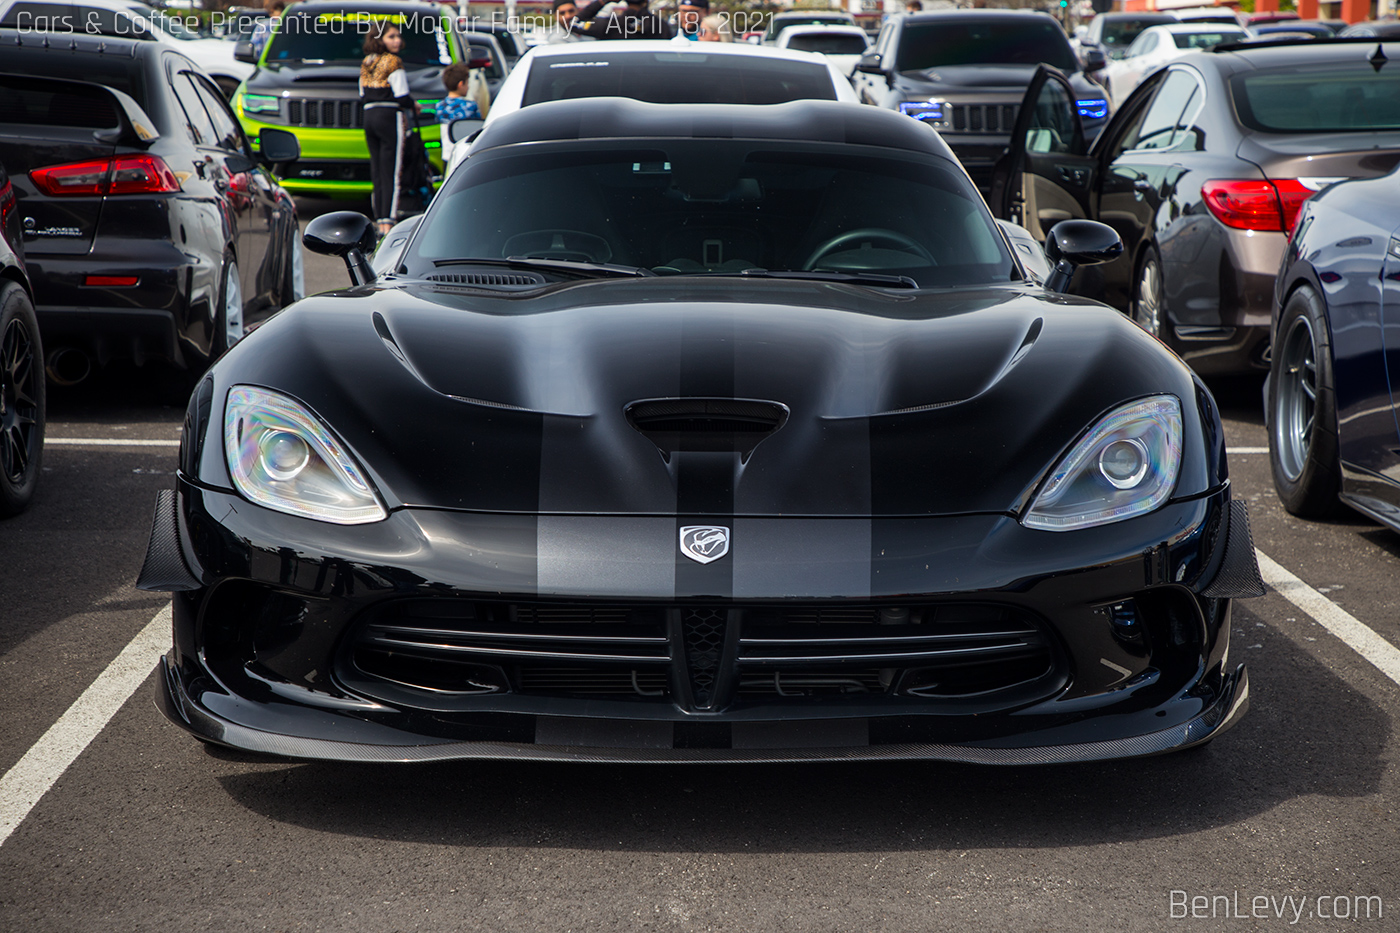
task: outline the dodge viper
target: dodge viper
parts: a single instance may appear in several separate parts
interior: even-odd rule
[[[1206,743],[1247,709],[1247,676],[1229,654],[1231,599],[1262,593],[1243,504],[1231,501],[1220,420],[1210,393],[1172,353],[1113,309],[1063,294],[1076,265],[1112,260],[1122,245],[1109,227],[1077,220],[1050,231],[1046,281],[1033,279],[938,134],[895,113],[818,100],[766,106],[662,105],[601,98],[537,104],[487,127],[386,271],[373,271],[369,222],[354,213],[325,214],[306,229],[307,247],[344,258],[353,286],[297,302],[234,347],[195,389],[187,411],[176,488],[160,494],[140,586],[173,592],[173,646],[161,665],[158,703],[169,718],[207,743],[290,757],[394,762],[477,757],[609,761],[773,761],[919,757],[1004,765],[1156,754]]]

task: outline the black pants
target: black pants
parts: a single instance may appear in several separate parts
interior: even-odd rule
[[[369,151],[372,186],[372,209],[377,221],[397,222],[399,208],[399,192],[407,154],[405,140],[409,125],[404,110],[398,107],[367,107],[364,112],[364,126]]]

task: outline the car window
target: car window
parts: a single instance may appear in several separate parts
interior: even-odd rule
[[[1184,70],[1173,70],[1168,74],[1146,111],[1135,138],[1129,141],[1125,148],[1139,151],[1169,149],[1174,145],[1183,113],[1191,99],[1197,92],[1198,84],[1194,76]]]
[[[841,271],[909,275],[922,285],[964,285],[1011,281],[1014,265],[981,196],[957,164],[934,156],[892,150],[854,153],[844,145],[775,142],[738,145],[735,140],[663,139],[500,147],[474,155],[439,192],[406,259],[412,274],[433,274],[436,261],[461,258],[535,257],[618,263],[651,268],[659,274],[734,273],[745,269]]]
[[[868,48],[865,37],[849,33],[807,33],[809,34],[789,35],[786,40],[788,49],[813,52],[821,54],[854,55],[862,54]]]
[[[1048,64],[1067,72],[1078,71],[1078,62],[1063,31],[1050,17],[1000,18],[991,20],[914,23],[906,25],[900,36],[896,70],[905,71],[962,65],[1021,64],[1028,65]]]
[[[1225,42],[1234,42],[1246,38],[1246,33],[1242,30],[1222,30],[1218,31],[1195,33],[1183,33],[1173,34],[1172,38],[1177,48],[1186,49],[1208,49]]]
[[[1154,50],[1158,44],[1159,38],[1158,33],[1147,33],[1139,37],[1128,50],[1126,54],[1127,58],[1138,57],[1147,54]]]
[[[189,77],[190,71],[182,71],[173,75],[171,83],[184,115],[186,130],[195,145],[208,146],[215,146],[218,135],[212,122],[200,101],[196,90]]]
[[[1101,33],[1101,43],[1112,54],[1114,50],[1120,50],[1129,46],[1148,28],[1154,25],[1167,24],[1175,21],[1173,17],[1163,16],[1140,19],[1112,19],[1104,22]]]
[[[874,50],[883,57],[890,53],[893,40],[892,38],[895,30],[892,24],[886,23],[881,29],[877,37]]]
[[[234,152],[244,152],[243,135],[238,123],[229,110],[217,88],[202,75],[185,72],[193,83],[206,112],[212,121],[215,133],[215,146]]]
[[[620,96],[653,103],[703,103],[774,104],[803,99],[836,100],[830,69],[825,64],[755,55],[715,55],[687,50],[672,52],[602,52],[590,50],[538,60],[531,70],[524,94],[524,106],[554,100]]]
[[[447,33],[440,19],[419,14],[375,14],[352,12],[297,13],[294,5],[280,20],[276,32],[269,41],[266,55],[269,62],[327,61],[358,62],[363,58],[363,40],[369,23],[386,19],[399,27],[405,41],[399,57],[409,65],[443,65],[453,62]]]
[[[0,74],[0,124],[22,124],[90,129],[109,129],[119,126],[117,107],[111,95],[99,88],[61,82],[51,82],[26,76]]]
[[[1230,87],[1241,121],[1252,129],[1268,132],[1302,133],[1392,129],[1400,129],[1400,71],[1386,68],[1376,70],[1364,59],[1353,62],[1301,66],[1252,72],[1232,78]]]
[[[1066,153],[1082,151],[1079,130],[1074,118],[1078,103],[1070,97],[1065,88],[1059,81],[1047,80],[1042,87],[1036,99],[1029,121],[1025,148],[1028,153]]]

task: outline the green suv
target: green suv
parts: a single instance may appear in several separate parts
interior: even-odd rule
[[[386,19],[398,25],[405,41],[401,54],[411,93],[422,108],[416,123],[436,173],[441,173],[440,142],[435,106],[446,94],[440,75],[445,65],[464,60],[464,47],[455,28],[451,9],[440,4],[314,0],[289,6],[256,61],[259,69],[241,85],[231,101],[245,131],[257,149],[259,132],[266,127],[289,129],[299,138],[301,158],[281,169],[283,187],[298,195],[357,198],[368,196],[372,187],[358,82],[363,40],[373,21]]]

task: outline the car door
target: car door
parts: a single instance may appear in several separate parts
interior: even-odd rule
[[[1051,226],[1063,219],[1094,218],[1093,184],[1097,168],[1096,160],[1088,155],[1075,92],[1065,74],[1052,67],[1041,64],[1034,75],[1021,102],[1008,148],[995,168],[988,203],[996,217],[1024,226],[1038,241],[1043,241]]]

